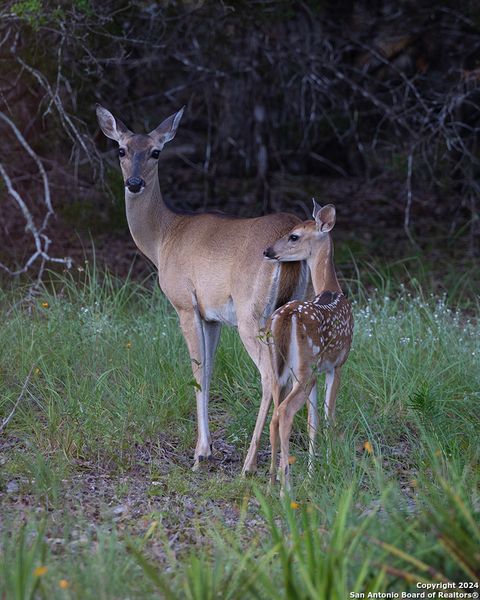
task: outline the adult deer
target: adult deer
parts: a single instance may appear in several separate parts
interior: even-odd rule
[[[304,262],[285,264],[264,261],[263,250],[301,221],[297,217],[283,213],[248,219],[236,218],[218,214],[190,214],[174,210],[165,203],[160,192],[157,160],[165,144],[174,138],[183,113],[183,108],[163,121],[159,126],[148,134],[135,134],[103,107],[97,104],[97,118],[103,133],[118,143],[120,162],[125,184],[126,215],[131,234],[138,248],[157,268],[160,287],[177,312],[190,357],[195,381],[198,431],[194,467],[211,455],[211,440],[208,421],[208,401],[213,362],[222,324],[236,326],[245,348],[260,372],[262,387],[262,401],[250,447],[243,468],[244,474],[256,470],[256,455],[271,399],[271,374],[267,349],[257,337],[268,317],[277,307],[294,298],[303,298],[309,273]]]
[[[282,490],[290,487],[289,472],[289,442],[294,416],[308,400],[309,460],[310,474],[313,466],[314,442],[318,424],[316,400],[312,395],[318,372],[326,372],[326,386],[324,406],[327,423],[333,419],[337,393],[340,381],[340,371],[348,356],[353,334],[353,320],[351,306],[343,294],[336,275],[333,259],[333,244],[330,233],[335,224],[336,213],[333,204],[321,208],[314,200],[313,221],[308,221],[296,226],[280,240],[265,250],[265,257],[278,261],[290,261],[307,260],[316,296],[313,301],[292,301],[273,312],[266,326],[267,338],[274,382],[272,387],[274,406],[270,427],[271,453],[271,483],[275,482],[277,470],[277,444],[280,437],[280,471]],[[287,393],[289,383],[292,391]]]

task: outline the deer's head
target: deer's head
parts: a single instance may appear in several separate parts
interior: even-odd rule
[[[165,144],[174,138],[183,113],[184,108],[168,117],[156,128],[147,134],[136,134],[129,130],[120,120],[115,118],[108,110],[100,105],[97,105],[96,112],[100,128],[107,137],[116,141],[119,146],[119,157],[126,190],[130,194],[139,196],[157,174],[157,162],[160,154]]]
[[[306,260],[311,256],[317,246],[322,240],[327,238],[328,234],[334,227],[336,218],[336,211],[334,205],[330,204],[323,207],[319,206],[313,199],[313,215],[314,221],[306,221],[296,226],[287,234],[265,250],[263,255],[267,258],[284,262]]]

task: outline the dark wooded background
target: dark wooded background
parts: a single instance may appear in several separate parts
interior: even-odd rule
[[[251,216],[285,209],[307,218],[312,195],[321,202],[336,202],[339,214],[337,236],[354,253],[402,257],[410,252],[446,252],[456,261],[479,256],[479,203],[480,5],[475,1],[291,1],[179,2],[78,0],[74,2],[4,1],[0,12],[0,127],[2,141],[0,191],[2,214],[0,260],[11,270],[22,268],[34,251],[35,232],[41,253],[27,270],[34,271],[49,257],[71,256],[80,265],[93,237],[99,258],[124,273],[135,254],[123,213],[123,185],[113,144],[99,132],[94,113],[95,102],[101,102],[135,131],[149,130],[183,105],[187,107],[176,138],[166,149],[159,166],[163,195],[174,205],[194,209],[217,208],[232,213]],[[48,215],[47,183],[55,215]],[[28,225],[26,208],[34,220]]]

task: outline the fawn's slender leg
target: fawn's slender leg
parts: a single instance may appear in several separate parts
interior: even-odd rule
[[[308,474],[311,478],[313,474],[315,451],[315,441],[319,424],[319,416],[317,402],[317,390],[316,381],[315,381],[309,396],[307,405],[308,413],[308,435],[309,439],[308,446]]]
[[[335,412],[335,406],[338,388],[340,384],[340,374],[341,368],[338,367],[326,372],[325,395],[325,401],[324,405],[326,424],[333,424]]]
[[[306,402],[314,385],[314,381],[310,380],[306,385],[296,381],[293,385],[292,391],[288,395],[279,407],[279,425],[280,447],[280,468],[282,488],[282,492],[290,490],[289,463],[289,445],[291,432],[294,416]]]

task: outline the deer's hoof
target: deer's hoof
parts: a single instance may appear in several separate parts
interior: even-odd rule
[[[210,454],[208,455],[200,455],[196,457],[195,462],[192,468],[192,471],[198,471],[204,467],[205,467],[213,460],[213,456]]]
[[[257,465],[250,465],[247,467],[243,467],[242,472],[242,476],[246,478],[255,476],[257,472]]]

